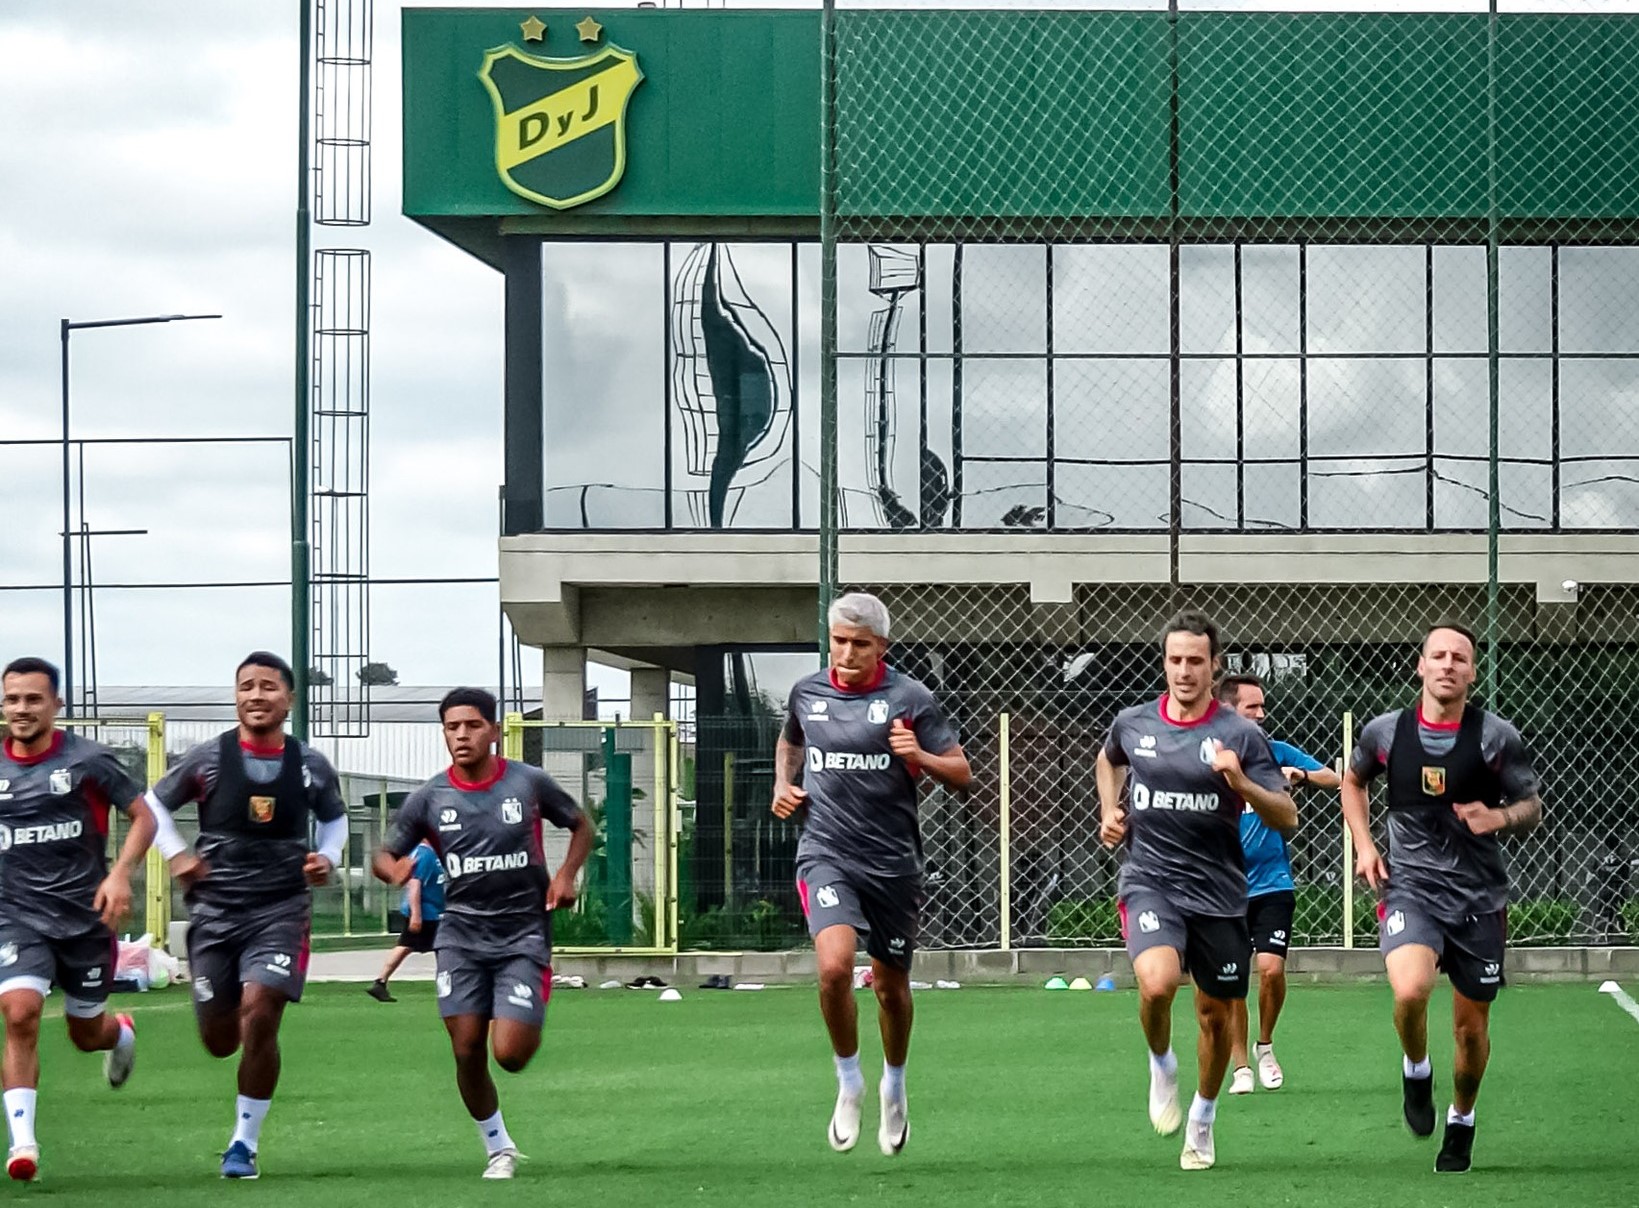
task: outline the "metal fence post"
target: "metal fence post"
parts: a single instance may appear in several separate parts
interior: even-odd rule
[[[1000,905],[1000,948],[1004,951],[1011,950],[1011,887],[1010,864],[1010,714],[1002,713],[999,717],[998,757],[999,775],[998,805],[999,811],[999,883]]]
[[[170,899],[168,869],[165,859],[156,848],[150,847],[145,859],[146,875],[146,929],[153,938],[153,943],[163,948],[167,945],[170,919]],[[165,737],[165,719],[162,713],[152,712],[147,715],[148,738],[146,775],[147,787],[152,788],[163,776],[166,770]]]
[[[503,758],[521,761],[524,753],[523,734],[524,719],[522,713],[510,712],[504,716],[502,738]]]
[[[1342,837],[1342,946],[1346,949],[1354,948],[1354,856],[1351,832],[1345,822]],[[1352,759],[1353,725],[1353,712],[1344,712],[1342,719],[1342,763],[1346,773]]]

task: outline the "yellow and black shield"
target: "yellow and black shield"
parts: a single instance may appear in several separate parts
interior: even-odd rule
[[[622,177],[626,163],[625,120],[630,95],[644,78],[633,53],[609,44],[590,55],[573,58],[540,58],[509,45],[487,51],[478,75],[493,101],[496,123],[495,149],[497,172],[508,188],[531,201],[561,210],[581,205],[612,190]]]
[[[249,798],[249,813],[252,821],[258,823],[267,823],[273,820],[275,812],[276,797],[254,795]]]
[[[1446,773],[1444,767],[1436,766],[1423,766],[1422,771],[1422,787],[1425,794],[1433,796],[1443,796],[1446,790]]]

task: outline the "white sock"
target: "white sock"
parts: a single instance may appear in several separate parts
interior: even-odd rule
[[[37,1092],[36,1088],[15,1088],[4,1091],[3,1100],[6,1111],[12,1147],[36,1146],[35,1119]]]
[[[1272,1043],[1257,1042],[1254,1046],[1254,1057],[1260,1057],[1266,1053],[1272,1053]]]
[[[116,1044],[118,1048],[127,1049],[134,1044],[134,1031],[131,1026],[123,1021],[120,1021],[118,1038]]]
[[[1198,1092],[1194,1095],[1189,1112],[1189,1118],[1192,1123],[1210,1125],[1214,1123],[1216,1111],[1216,1099],[1204,1099]]]
[[[258,1151],[260,1130],[271,1105],[271,1100],[263,1099],[255,1099],[240,1095],[236,1099],[236,1124],[230,1143],[242,1141],[253,1154]]]
[[[858,1095],[864,1091],[864,1081],[858,1052],[848,1057],[834,1056],[836,1071],[840,1089],[851,1095]]]
[[[883,1094],[896,1101],[903,1101],[905,1097],[905,1067],[888,1065],[885,1062],[881,1088]]]
[[[493,1155],[503,1150],[516,1148],[505,1127],[501,1111],[497,1110],[495,1114],[485,1120],[475,1122],[488,1155]]]
[[[1466,1114],[1460,1113],[1453,1105],[1448,1108],[1447,1124],[1459,1124],[1470,1127],[1474,1126],[1476,1114],[1472,1111]]]
[[[1149,1058],[1152,1075],[1160,1074],[1170,1077],[1176,1077],[1178,1066],[1177,1058],[1173,1050],[1169,1048],[1166,1053],[1159,1055],[1150,1052]]]
[[[1417,1079],[1432,1078],[1432,1065],[1430,1057],[1426,1056],[1419,1062],[1413,1063],[1409,1057],[1403,1057],[1403,1071],[1405,1077]]]

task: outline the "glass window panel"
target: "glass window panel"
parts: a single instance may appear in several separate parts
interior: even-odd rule
[[[1315,245],[1308,250],[1308,347],[1311,352],[1368,353],[1419,351],[1425,347],[1425,278],[1424,249],[1417,247]]]
[[[1076,245],[1057,248],[1055,267],[1055,350],[1062,353],[1168,353],[1170,341],[1168,248],[1154,245]]]
[[[1235,349],[1235,309],[1234,248],[1228,245],[1187,245],[1180,248],[1180,346],[1184,353],[1233,353]]]

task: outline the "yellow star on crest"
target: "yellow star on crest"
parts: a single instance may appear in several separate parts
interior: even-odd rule
[[[592,16],[588,15],[585,19],[575,25],[577,31],[582,42],[596,43],[601,36],[603,26],[595,20]]]
[[[525,41],[544,41],[547,26],[533,15],[519,24]]]

